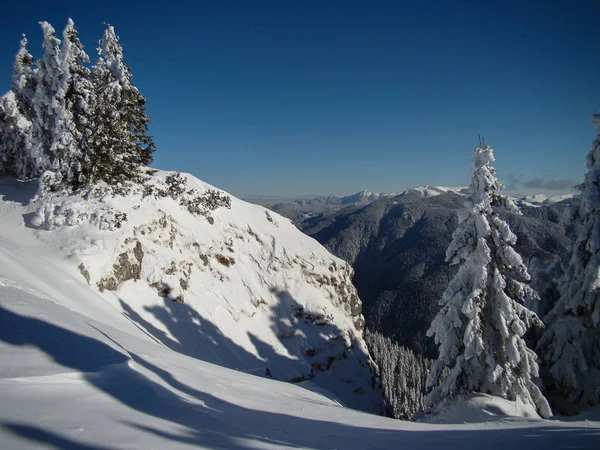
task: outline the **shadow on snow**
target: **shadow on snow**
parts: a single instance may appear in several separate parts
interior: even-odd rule
[[[217,449],[237,449],[248,448],[249,440],[259,445],[276,444],[292,448],[329,448],[333,446],[340,449],[363,448],[418,448],[429,447],[473,449],[486,445],[489,449],[507,447],[534,449],[571,448],[598,448],[600,428],[562,428],[543,426],[532,428],[465,430],[410,431],[370,428],[251,409],[228,402],[183,383],[167,371],[147,361],[135,353],[122,354],[101,341],[81,335],[41,320],[20,315],[0,307],[0,341],[13,345],[37,347],[59,364],[83,372],[86,380],[90,385],[135,411],[182,427],[167,431],[131,421],[126,424],[142,432],[149,433],[173,443],[201,445]],[[0,425],[10,432],[34,442],[67,449],[76,448],[103,450],[107,448],[79,442],[40,427],[11,422]],[[128,364],[120,364],[129,358],[161,379],[168,388],[135,370]]]

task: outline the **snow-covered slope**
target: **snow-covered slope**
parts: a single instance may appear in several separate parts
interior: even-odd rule
[[[578,196],[579,194],[570,193],[572,194],[565,194],[553,196],[547,196],[543,194],[533,194],[527,195],[519,199],[520,203],[531,206],[549,205],[553,204],[572,200]]]
[[[261,207],[230,198],[191,176],[156,172],[146,180],[143,189],[135,188],[126,195],[110,195],[89,191],[82,196],[48,192],[24,205],[4,202],[1,216],[13,215],[12,221],[22,220],[26,226],[16,224],[27,234],[66,256],[71,270],[79,270],[79,278],[89,283],[91,289],[102,291],[103,302],[121,313],[160,343],[173,350],[208,362],[278,380],[297,382],[309,380],[329,391],[345,405],[371,412],[382,413],[384,404],[362,336],[363,320],[360,301],[351,282],[351,269],[346,263],[331,255],[317,242],[301,233],[287,220]],[[30,185],[4,183],[5,200],[18,197],[21,189],[32,189]],[[190,200],[212,193],[212,206],[199,203],[190,207]]]
[[[400,195],[405,195],[409,192],[419,192],[424,198],[432,197],[448,192],[454,192],[462,195],[466,194],[467,187],[448,187],[427,185],[423,186],[406,190]]]
[[[114,272],[112,256],[121,259],[121,242],[137,227],[158,217],[134,196],[83,205],[78,197],[55,197],[55,208],[46,208],[43,217],[35,213],[40,204],[27,204],[33,185],[0,182],[0,410],[0,448],[121,449],[157,448],[276,449],[292,448],[351,449],[491,448],[553,449],[558,447],[597,448],[600,422],[583,420],[569,422],[513,419],[495,415],[488,424],[437,425],[400,422],[342,407],[331,392],[313,384],[320,378],[292,385],[221,366],[238,360],[240,369],[264,375],[262,368],[272,367],[273,376],[284,372],[286,366],[301,367],[291,356],[294,349],[277,343],[272,322],[286,318],[271,311],[274,306],[294,304],[283,296],[263,291],[267,305],[258,305],[249,318],[240,309],[251,307],[240,300],[235,281],[242,276],[234,271],[255,263],[244,262],[243,241],[248,252],[264,264],[261,276],[281,289],[285,279],[291,296],[308,310],[321,304],[302,269],[270,265],[256,256],[249,238],[234,245],[235,264],[222,268],[209,258],[205,271],[218,270],[229,278],[212,282],[201,268],[193,268],[183,304],[158,296],[154,287],[146,291],[147,277],[163,269],[149,266],[166,258],[177,262],[177,250],[169,254],[156,230],[137,236],[144,252],[138,281],[126,280],[114,291],[98,292],[93,285]],[[265,210],[232,200],[231,210],[222,207],[212,212],[214,226],[204,217],[194,226],[166,199],[158,202],[166,215],[180,221],[182,233],[191,233],[215,251],[228,251],[216,246],[223,237],[208,227],[245,223],[265,242],[269,236],[282,238],[290,225],[273,214],[267,220]],[[339,263],[308,238],[289,243],[302,256],[312,261],[322,258]],[[305,313],[288,320],[305,338],[288,338],[282,342],[316,342]],[[101,220],[101,207],[114,208],[128,213],[127,221],[111,232],[112,221]],[[91,287],[76,267],[82,262],[88,271]],[[355,336],[354,352],[347,351],[345,360],[351,360],[362,341]],[[346,365],[348,372],[336,376],[358,377],[359,370]],[[66,212],[70,222],[80,224],[67,227],[57,225]],[[317,326],[324,342],[330,328],[326,325]],[[274,251],[280,265],[284,257],[276,242]],[[341,317],[343,308],[331,303],[331,310]],[[258,279],[247,290],[262,290]],[[190,184],[200,189],[207,186],[190,179]],[[204,302],[191,300],[202,291]],[[348,336],[357,335],[347,321]],[[337,318],[332,322],[342,328],[344,321]],[[458,422],[461,418],[456,414],[447,421]],[[193,281],[196,270],[203,283]],[[286,278],[296,270],[297,280]],[[37,231],[24,224],[40,225]],[[250,325],[253,317],[261,326]],[[267,225],[259,226],[264,215]],[[290,356],[276,354],[285,350]],[[332,361],[332,370],[340,361]]]

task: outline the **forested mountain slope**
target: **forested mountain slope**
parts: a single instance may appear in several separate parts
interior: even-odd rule
[[[425,196],[413,189],[400,196],[375,201],[363,207],[353,207],[331,214],[325,214],[303,222],[302,230],[316,239],[334,254],[350,263],[356,271],[353,281],[363,302],[364,312],[368,327],[394,339],[419,353],[434,357],[435,353],[424,333],[438,309],[437,303],[456,269],[445,264],[445,253],[457,224],[457,212],[464,202],[464,197],[454,192],[447,192],[434,196]],[[546,262],[565,250],[574,235],[574,226],[570,220],[570,206],[567,202],[543,206],[521,206],[522,215],[507,213],[505,217],[518,238],[516,248],[528,264],[534,257]]]

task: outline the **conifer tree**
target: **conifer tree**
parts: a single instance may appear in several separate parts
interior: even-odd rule
[[[87,156],[84,167],[84,178],[86,182],[102,179],[110,184],[134,178],[140,165],[150,164],[155,147],[152,138],[147,135],[149,118],[145,110],[146,100],[134,85],[130,68],[123,62],[123,50],[112,26],[108,24],[98,49],[100,57],[93,70],[94,89],[94,132],[91,139],[90,145],[93,150]]]
[[[64,108],[63,99],[58,95],[61,72],[59,53],[60,40],[56,38],[54,29],[48,22],[41,22],[44,38],[43,44],[44,54],[38,61],[38,69],[36,77],[36,86],[33,98],[33,121],[29,137],[32,145],[30,157],[32,165],[31,172],[25,175],[35,177],[45,171],[53,168],[55,158],[52,152],[58,122],[62,119],[61,115],[64,114]]]
[[[9,175],[13,176],[17,175],[17,162],[18,152],[24,143],[23,136],[28,130],[22,131],[19,124],[25,124],[21,119],[14,93],[10,91],[0,98],[0,175]]]
[[[554,407],[563,414],[575,414],[584,409],[600,404],[600,115],[593,115],[592,120],[597,129],[598,133],[587,156],[587,172],[582,188],[581,201],[574,218],[582,224],[581,230],[574,244],[567,269],[559,281],[559,290],[560,296],[556,304],[545,318],[547,327],[538,344],[537,349],[542,361],[542,374],[545,386]]]
[[[433,365],[432,361],[420,355],[415,354],[410,350],[394,342],[377,332],[372,332],[366,329],[365,338],[372,356],[378,367],[381,384],[384,394],[389,402],[390,411],[395,418],[404,419],[411,419],[416,412],[423,409],[425,397],[425,384],[428,369]]]
[[[448,397],[475,392],[487,393],[513,400],[519,398],[525,403],[534,405],[542,417],[549,417],[551,413],[548,403],[533,380],[539,375],[535,352],[528,348],[523,337],[529,326],[541,323],[535,314],[522,305],[525,301],[536,296],[535,292],[525,284],[530,278],[521,258],[513,248],[516,238],[505,221],[498,216],[499,209],[517,210],[513,203],[499,193],[502,187],[491,164],[496,159],[490,146],[482,144],[474,149],[469,199],[466,208],[459,212],[459,223],[446,253],[446,262],[460,265],[457,273],[445,291],[440,302],[441,308],[427,332],[427,336],[434,336],[439,349],[439,356],[427,380],[427,387],[431,390],[425,404],[431,408],[439,407]],[[449,375],[443,376],[445,368],[449,368]]]
[[[33,116],[32,104],[35,91],[35,79],[34,60],[32,55],[28,52],[27,48],[28,40],[23,33],[19,50],[15,58],[13,67],[11,91],[14,93],[20,112],[27,120],[31,121]]]
[[[32,105],[35,85],[34,78],[33,57],[27,50],[27,40],[24,34],[20,43],[20,47],[14,61],[11,90],[0,99],[0,173],[8,174],[21,177],[26,176],[30,172],[29,155],[31,147],[29,136],[33,114]]]
[[[58,123],[52,148],[55,159],[54,165],[60,172],[58,178],[76,188],[80,185],[81,164],[83,157],[89,150],[88,145],[93,129],[93,116],[92,112],[93,98],[93,85],[91,79],[91,71],[83,65],[90,62],[78,37],[78,32],[72,20],[68,18],[68,22],[63,34],[63,41],[60,53],[60,61],[61,75],[58,91],[56,95],[59,100],[57,104],[65,105],[61,119]]]

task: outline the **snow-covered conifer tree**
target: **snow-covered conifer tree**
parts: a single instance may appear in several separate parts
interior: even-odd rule
[[[549,417],[551,413],[548,403],[533,379],[539,376],[536,355],[527,346],[523,337],[529,326],[540,321],[534,313],[523,306],[525,301],[536,296],[535,292],[525,284],[530,278],[521,258],[513,248],[516,238],[507,224],[497,214],[500,208],[518,210],[508,198],[498,194],[502,187],[491,164],[495,159],[492,148],[482,144],[474,149],[469,199],[465,209],[459,211],[459,225],[447,250],[446,261],[452,264],[460,264],[458,271],[445,291],[440,302],[441,308],[426,334],[435,337],[435,342],[439,347],[439,356],[427,379],[427,387],[431,390],[425,402],[429,408],[439,407],[448,397],[475,392],[487,393],[513,400],[519,398],[525,403],[534,405],[542,417]],[[443,376],[445,368],[449,368],[449,375]]]
[[[88,150],[89,139],[92,135],[93,125],[92,103],[93,89],[91,78],[91,71],[82,64],[89,62],[89,58],[83,48],[73,21],[69,19],[63,34],[63,41],[59,57],[61,76],[57,93],[55,105],[60,108],[61,116],[57,124],[55,135],[52,145],[52,152],[54,156],[54,169],[61,172],[57,175],[60,179],[69,183],[74,187],[78,186],[80,182],[79,178],[83,156]]]
[[[17,166],[16,161],[18,149],[22,148],[23,142],[23,131],[19,125],[28,125],[28,123],[22,120],[22,117],[18,109],[14,93],[10,91],[0,98],[0,175],[9,175],[13,176],[17,175]]]
[[[592,115],[592,121],[597,128],[598,134],[587,157],[587,172],[582,188],[581,202],[576,213],[576,218],[582,225],[581,230],[573,246],[568,267],[559,282],[560,297],[557,303],[544,319],[547,327],[538,344],[537,349],[542,361],[542,374],[545,386],[554,407],[563,414],[573,414],[590,407],[600,404],[600,115]]]
[[[95,121],[91,144],[93,151],[89,153],[84,169],[84,176],[87,182],[101,179],[110,183],[114,183],[135,177],[138,167],[150,163],[155,147],[151,137],[147,135],[149,118],[145,110],[145,99],[134,85],[130,68],[124,63],[122,47],[113,27],[108,24],[98,49],[100,57],[93,70],[95,105],[94,113]]]
[[[61,115],[64,111],[63,99],[57,96],[62,73],[60,65],[59,50],[60,40],[56,38],[54,29],[48,22],[40,22],[44,35],[43,43],[44,53],[37,63],[38,67],[35,92],[33,99],[33,121],[29,137],[32,145],[30,157],[32,164],[31,172],[25,175],[34,177],[46,170],[52,169],[55,158],[51,151],[55,137],[58,122],[62,119]]]
[[[425,396],[425,383],[428,370],[432,365],[433,361],[414,353],[410,350],[397,344],[380,334],[366,329],[365,338],[372,356],[378,367],[383,391],[388,400],[392,415],[396,418],[403,419],[411,419],[416,412],[423,409]]]
[[[23,35],[20,44],[19,50],[15,58],[13,67],[11,91],[13,92],[18,103],[19,110],[27,120],[31,121],[33,114],[32,108],[33,98],[35,91],[35,79],[34,60],[32,55],[28,52],[27,47],[28,41],[25,35]]]
[[[33,57],[27,50],[27,40],[24,34],[20,43],[20,47],[14,61],[11,90],[0,99],[0,172],[21,177],[25,176],[29,171],[29,151],[31,144],[28,138],[33,114],[32,105],[35,84],[34,79]]]

